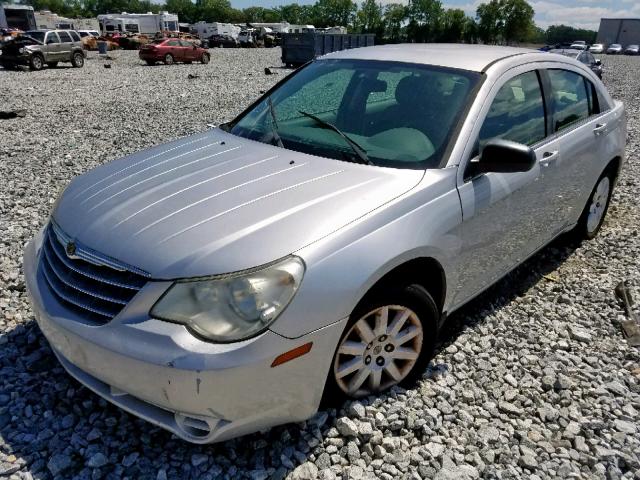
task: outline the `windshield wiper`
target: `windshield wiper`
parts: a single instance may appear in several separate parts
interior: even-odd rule
[[[352,149],[358,158],[361,163],[370,165],[374,165],[362,147],[343,132],[339,128],[332,124],[323,120],[320,118],[310,113],[299,110],[298,112],[303,115],[312,119],[322,127],[326,129],[332,130],[342,137],[349,145]]]
[[[267,99],[269,110],[273,121],[271,126],[272,130],[273,137],[276,142],[277,146],[284,148],[284,146],[278,132],[278,126],[276,117],[275,113],[275,109],[270,95]]]

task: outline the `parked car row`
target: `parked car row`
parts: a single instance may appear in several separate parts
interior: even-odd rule
[[[603,70],[601,60],[595,58],[590,51],[571,48],[568,49],[555,49],[549,50],[549,53],[556,53],[570,58],[574,58],[584,64],[589,68],[602,80]]]

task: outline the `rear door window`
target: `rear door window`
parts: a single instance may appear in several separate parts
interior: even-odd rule
[[[64,43],[71,43],[72,41],[71,37],[68,32],[60,31],[58,34],[61,42]]]
[[[479,147],[482,148],[491,139],[498,138],[512,141],[527,145],[532,145],[546,138],[545,110],[541,87],[538,76],[534,70],[517,76],[506,82],[497,93],[481,128],[479,136]]]
[[[548,72],[551,88],[551,95],[553,99],[553,131],[557,132],[588,118],[590,114],[590,108],[586,85],[584,77],[577,73],[571,71],[556,69],[550,69]]]
[[[69,33],[74,41],[80,41],[80,37],[77,32],[73,31],[70,31]]]

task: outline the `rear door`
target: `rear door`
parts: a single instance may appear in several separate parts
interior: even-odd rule
[[[551,131],[557,139],[562,156],[549,172],[553,174],[550,180],[549,186],[561,192],[561,196],[551,214],[553,221],[566,227],[577,221],[586,203],[588,197],[608,159],[603,158],[606,154],[605,142],[609,127],[607,123],[606,115],[607,105],[601,108],[594,84],[576,68],[568,66],[564,69],[552,68],[543,70],[543,74],[546,78],[545,83],[552,114]]]
[[[71,53],[73,45],[73,39],[67,31],[58,31],[58,35],[60,39],[60,61],[71,61]]]
[[[486,99],[472,133],[464,156],[459,168],[458,187],[463,213],[459,262],[460,268],[454,294],[453,304],[461,304],[505,274],[551,239],[554,234],[554,227],[548,223],[548,213],[554,202],[546,181],[547,166],[559,158],[558,142],[548,134],[546,108],[540,75],[532,65],[518,67],[504,74],[496,83]],[[487,142],[497,137],[531,146],[539,161],[528,172],[503,173],[487,173],[472,177],[467,176],[469,163],[476,160]]]

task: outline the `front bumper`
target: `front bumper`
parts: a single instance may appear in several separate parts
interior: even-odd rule
[[[214,344],[196,339],[182,326],[149,318],[146,313],[168,286],[170,282],[149,282],[111,322],[97,327],[81,321],[52,295],[38,267],[37,240],[29,243],[25,250],[24,265],[25,278],[37,322],[59,360],[68,372],[86,386],[114,404],[191,442],[207,443],[225,440],[280,424],[307,419],[315,413],[320,401],[334,351],[345,324],[345,319],[296,339],[288,339],[270,331],[249,340],[232,344]],[[309,342],[314,342],[310,353],[272,369],[271,363],[278,355]]]
[[[30,55],[26,54],[20,55],[11,55],[3,53],[0,57],[0,65],[19,65],[28,66],[30,59]]]

